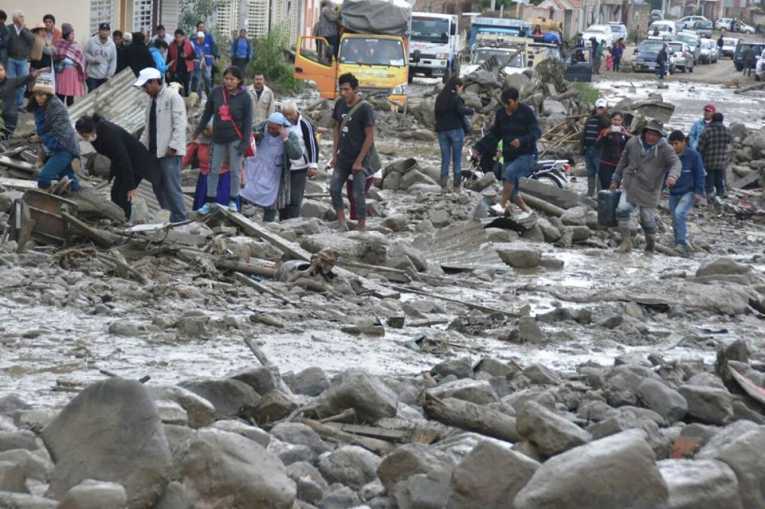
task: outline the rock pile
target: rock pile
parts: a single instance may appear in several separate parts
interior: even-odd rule
[[[283,375],[272,365],[246,370],[231,378],[190,381],[169,388],[114,377],[89,385],[62,409],[39,414],[13,395],[0,399],[0,503],[3,507],[88,509],[189,508],[371,508],[532,509],[673,508],[710,508],[757,509],[765,506],[765,400],[728,375],[760,385],[765,381],[765,357],[753,358],[748,344],[741,341],[720,349],[715,367],[695,362],[666,362],[658,356],[622,358],[614,366],[580,365],[575,373],[556,372],[537,364],[526,366],[487,357],[476,363],[467,358],[448,359],[421,376],[380,377],[353,369],[329,378],[319,367]],[[38,415],[36,428],[28,425],[31,414]]]

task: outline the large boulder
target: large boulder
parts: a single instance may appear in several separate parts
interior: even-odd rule
[[[216,417],[215,412],[215,407],[207,400],[195,393],[181,387],[175,386],[148,386],[147,389],[155,400],[167,400],[176,402],[185,410],[188,416],[189,425],[194,428],[198,428],[207,426],[214,422]]]
[[[296,489],[294,482],[288,477],[284,465],[260,445],[237,434],[211,429],[203,429],[196,432],[189,441],[179,460],[183,485],[196,503],[194,507],[225,507],[229,509],[249,509],[255,507],[262,509],[291,509],[295,501]]]
[[[318,401],[318,412],[322,415],[335,415],[350,408],[355,410],[357,417],[363,421],[374,422],[382,418],[395,416],[397,409],[397,395],[376,377],[360,370],[352,370],[345,373],[327,390],[321,395]]]
[[[67,405],[54,421],[43,430],[42,437],[55,464],[50,481],[48,497],[60,499],[73,487],[87,479],[95,479],[122,484],[127,492],[129,509],[151,507],[163,492],[172,468],[172,461],[168,444],[155,404],[145,387],[138,382],[119,378],[112,378],[91,385],[85,389]]]
[[[498,401],[497,395],[490,383],[485,380],[461,379],[445,383],[430,389],[426,391],[428,395],[441,399],[452,398],[459,399],[481,405],[492,403]]]
[[[688,406],[688,415],[693,418],[704,423],[718,425],[723,425],[729,422],[734,417],[733,406],[733,397],[728,391],[714,387],[693,385],[684,385],[678,388],[681,395],[686,399]]]
[[[319,472],[330,482],[338,482],[358,490],[366,484],[376,479],[376,473],[381,461],[379,457],[363,448],[356,446],[344,446],[334,451],[323,455],[319,461]]]
[[[27,494],[0,491],[0,507],[11,509],[56,509],[59,507],[59,503],[55,500],[50,499]]]
[[[629,430],[570,450],[548,460],[540,467],[515,499],[515,509],[602,509],[606,508],[633,509],[655,509],[663,507],[668,498],[668,489],[655,463],[655,456],[647,443],[643,431]]]
[[[667,484],[669,492],[669,502],[665,509],[742,509],[738,481],[732,469],[722,462],[713,460],[693,460],[671,459],[658,462],[658,466],[662,476]]]
[[[496,246],[497,253],[502,261],[506,264],[514,268],[525,269],[537,267],[541,263],[542,254],[540,250],[529,244],[518,242],[517,243],[503,244]]]
[[[398,447],[383,458],[377,470],[377,474],[389,494],[397,483],[417,474],[433,474],[443,472],[450,472],[454,466],[454,462],[446,453],[422,444],[414,443]]]
[[[688,404],[685,398],[677,391],[669,387],[665,384],[657,380],[645,378],[638,387],[637,394],[639,400],[645,407],[655,411],[663,417],[670,423],[677,421],[683,418],[687,412]]]
[[[318,396],[331,385],[325,371],[318,367],[311,367],[294,374],[285,374],[283,378],[285,382],[295,394],[311,396]]]
[[[575,424],[556,414],[534,401],[527,401],[520,409],[517,415],[517,428],[520,435],[534,444],[539,452],[547,457],[553,456],[575,447],[585,444],[591,440],[590,434]]]
[[[751,266],[739,263],[729,258],[722,257],[701,265],[696,272],[697,277],[724,275],[737,275],[748,274],[752,270]]]
[[[199,379],[186,381],[178,384],[183,388],[210,402],[215,408],[217,418],[222,419],[238,416],[243,408],[254,408],[260,400],[258,393],[248,384],[239,380],[231,379]]]
[[[91,480],[86,480],[69,490],[62,501],[58,509],[123,509],[127,501],[127,496],[124,487],[119,484],[115,483]]]
[[[448,503],[448,509],[504,509],[510,507],[517,494],[531,478],[541,464],[505,446],[487,440],[478,444],[453,471],[451,479],[451,492]]]

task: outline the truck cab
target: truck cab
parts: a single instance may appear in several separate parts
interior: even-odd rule
[[[442,76],[445,82],[450,75],[458,72],[459,63],[460,41],[458,19],[456,15],[430,13],[422,12],[414,12],[412,16],[409,55],[409,80],[416,74],[421,74],[427,76]]]
[[[344,32],[340,37],[337,59],[323,49],[329,47],[327,40],[321,37],[309,36],[300,37],[298,42],[293,76],[297,79],[314,81],[321,97],[328,99],[336,99],[338,95],[337,88],[337,80],[340,75],[351,72],[359,81],[361,91],[368,95],[384,95],[392,102],[401,106],[405,105],[409,73],[408,58],[408,40],[402,36]]]
[[[531,34],[531,27],[529,23],[523,20],[510,18],[491,18],[479,16],[473,19],[469,33],[468,41],[468,45],[471,51],[475,47],[480,35],[489,34],[510,37],[510,36],[519,37],[529,37]]]

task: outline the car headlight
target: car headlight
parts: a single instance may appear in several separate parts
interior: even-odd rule
[[[405,85],[401,85],[401,86],[394,87],[391,91],[391,95],[407,95],[408,89],[409,88]]]

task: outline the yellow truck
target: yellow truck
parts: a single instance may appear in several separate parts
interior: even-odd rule
[[[323,37],[309,36],[300,37],[296,46],[294,78],[315,82],[322,98],[333,99],[337,97],[337,78],[344,73],[352,73],[358,78],[362,91],[368,94],[387,96],[394,104],[405,105],[409,72],[409,48],[408,35],[411,25],[411,5],[403,0],[344,0],[340,10],[340,33],[338,47],[334,53],[327,50],[329,43]]]

